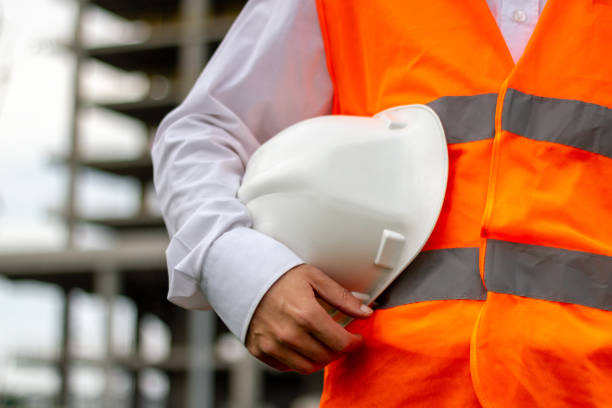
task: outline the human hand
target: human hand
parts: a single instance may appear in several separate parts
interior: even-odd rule
[[[364,318],[372,315],[372,310],[355,297],[347,290],[314,266],[305,264],[291,269],[276,282],[263,297],[252,318],[246,338],[246,346],[253,355],[265,363],[282,371],[294,370],[303,374],[313,373],[337,358],[359,347],[364,340],[360,335],[352,334],[345,329],[330,316],[324,307],[325,302],[349,316],[357,318]]]

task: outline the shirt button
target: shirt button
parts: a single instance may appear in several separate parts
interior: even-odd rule
[[[524,23],[527,21],[527,17],[526,13],[522,10],[515,10],[512,15],[512,19],[516,22],[519,23]]]

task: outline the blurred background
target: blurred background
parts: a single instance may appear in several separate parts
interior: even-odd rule
[[[270,371],[249,355],[212,312],[188,312],[166,302],[167,282],[164,253],[168,241],[153,192],[149,147],[157,124],[186,94],[246,1],[242,0],[0,0],[0,407],[279,407],[304,408],[317,406],[321,387],[321,373],[306,377]]]

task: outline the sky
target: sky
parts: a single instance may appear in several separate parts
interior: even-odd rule
[[[74,59],[65,46],[72,41],[76,8],[71,0],[0,0],[3,17],[0,29],[0,251],[59,249],[64,243],[66,232],[62,221],[55,213],[61,212],[65,201],[68,178],[65,167],[57,164],[69,153],[69,137],[72,109],[72,78],[74,70]],[[133,157],[145,147],[144,127],[105,111],[89,109],[82,116],[82,156],[87,157]],[[84,215],[128,214],[137,208],[138,193],[133,182],[99,174],[85,173],[81,180],[77,206]],[[148,86],[146,79],[135,74],[125,75],[101,64],[88,63],[83,67],[84,77],[83,86],[85,98],[100,100],[123,100],[147,92]],[[84,36],[88,43],[99,44],[112,43],[132,34],[125,24],[118,23],[107,14],[99,12],[89,16]]]
[[[60,205],[63,199],[60,193],[66,189],[65,169],[48,166],[51,155],[65,153],[68,147],[67,138],[70,89],[71,63],[69,55],[56,49],[56,41],[69,38],[70,22],[75,12],[69,7],[53,7],[50,0],[5,0],[1,2],[3,15],[0,37],[0,105],[0,248],[10,250],[22,247],[56,247],[55,243],[65,235],[60,223],[50,218],[43,206],[55,207]],[[42,24],[47,9],[49,20],[58,23],[49,25]]]
[[[62,220],[53,213],[61,212],[65,201],[68,177],[65,167],[59,164],[69,151],[69,134],[72,109],[72,81],[75,61],[65,45],[71,43],[76,13],[75,2],[68,0],[0,0],[0,253],[62,249],[67,234]],[[15,283],[3,278],[0,270],[0,392],[8,390],[23,393],[53,393],[60,383],[54,370],[19,366],[13,357],[17,354],[33,354],[45,357],[57,355],[59,348],[63,296],[57,287],[35,283]],[[145,147],[145,130],[141,125],[101,110],[87,109],[82,114],[82,156],[87,157],[126,157],[138,155]],[[134,182],[86,171],[80,178],[78,204],[80,212],[87,215],[127,215],[138,207],[138,193]],[[72,352],[89,357],[100,357],[104,351],[103,335],[104,307],[99,298],[77,291],[71,295],[75,310],[70,321],[75,328],[72,344]],[[89,100],[125,100],[148,92],[148,81],[137,74],[126,75],[100,64],[87,63],[84,67],[83,95]],[[84,36],[88,44],[103,45],[128,38],[137,40],[147,33],[142,27],[130,26],[99,10],[88,15]],[[118,312],[115,325],[114,347],[121,353],[132,353],[135,316],[135,309],[129,299],[119,298],[114,305]],[[150,355],[163,354],[167,348],[169,333],[155,319],[148,320],[144,344]],[[101,373],[81,368],[70,380],[84,395],[95,395],[102,390]],[[104,235],[89,232],[83,235],[84,246],[102,246],[106,243]],[[130,382],[115,381],[120,389]],[[162,380],[150,373],[153,382]]]

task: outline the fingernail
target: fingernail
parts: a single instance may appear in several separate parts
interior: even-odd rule
[[[360,310],[368,315],[373,313],[373,310],[371,308],[364,304],[363,303],[360,307]]]

